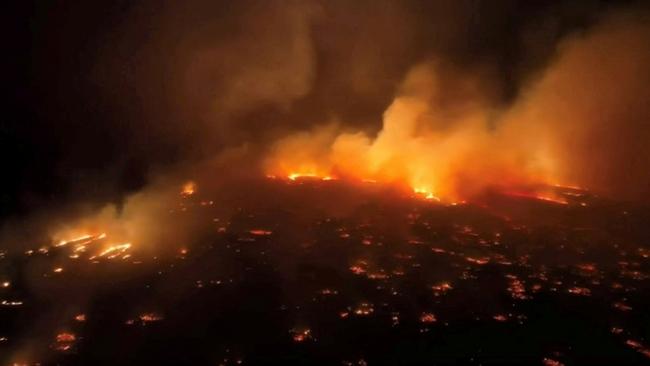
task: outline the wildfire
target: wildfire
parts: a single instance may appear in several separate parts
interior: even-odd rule
[[[439,202],[444,202],[453,205],[463,204],[467,202],[464,196],[454,192],[449,192],[450,188],[442,189],[443,195],[436,193],[438,190],[431,188],[431,183],[425,186],[416,184],[410,184],[408,178],[392,177],[383,178],[379,176],[371,178],[352,173],[353,174],[346,174],[344,178],[346,181],[362,183],[376,183],[393,184],[397,186],[408,186],[415,196],[427,200]],[[570,189],[570,192],[563,192],[562,195],[551,192],[546,189],[541,189],[538,193],[535,189],[528,191],[501,191],[502,194],[512,197],[523,198],[561,205],[568,205],[570,202],[561,195],[582,197],[586,191],[582,188],[571,186],[564,186],[556,184],[548,185],[557,189]],[[281,174],[265,174],[268,179],[277,179],[284,176],[290,181],[299,181],[303,179],[326,181],[339,180],[330,173],[295,172]],[[439,182],[443,187],[447,184]],[[193,193],[184,193],[184,195],[189,195]],[[495,187],[500,186],[496,182]],[[582,203],[583,206],[587,204]]]
[[[379,183],[405,189],[405,193],[412,192],[415,197],[430,201],[440,202],[453,205],[464,204],[489,187],[504,195],[512,197],[529,199],[553,204],[566,205],[570,203],[568,199],[574,200],[585,196],[587,190],[576,186],[568,186],[547,182],[550,180],[514,170],[506,176],[496,177],[497,171],[484,173],[486,176],[476,183],[468,182],[467,186],[454,176],[445,177],[435,171],[434,167],[420,166],[418,161],[406,162],[406,166],[417,165],[412,167],[418,174],[406,171],[403,165],[383,167],[377,171],[371,169],[376,163],[372,161],[359,161],[350,172],[337,164],[324,164],[295,162],[296,167],[304,165],[318,167],[305,170],[297,170],[287,169],[295,158],[289,158],[289,162],[281,160],[288,157],[281,154],[269,160],[266,177],[270,179],[278,179],[285,176],[287,180],[294,182],[305,179],[319,181],[342,180],[355,183]],[[458,168],[458,172],[452,174],[463,175],[462,168]],[[350,160],[355,161],[359,156],[349,156]],[[329,157],[319,157],[315,159],[327,159]],[[581,203],[582,207],[586,205],[585,201]]]
[[[260,229],[252,229],[254,230],[250,230],[250,232],[252,235],[261,236],[268,236],[272,234],[272,231],[268,230]]]
[[[522,117],[533,118],[525,113],[519,118],[519,110],[505,112],[495,128],[493,109],[482,104],[486,101],[481,95],[471,93],[456,101],[450,103],[445,96],[448,92],[440,82],[443,74],[435,64],[417,65],[406,75],[393,100],[384,111],[379,132],[345,129],[345,122],[320,125],[288,135],[276,141],[263,163],[267,177],[285,177],[293,181],[303,178],[328,180],[334,177],[361,182],[376,182],[404,187],[425,199],[452,203],[474,199],[483,192],[495,189],[551,203],[568,204],[567,198],[574,200],[584,196],[584,189],[573,184],[577,178],[569,170],[567,159],[552,148],[549,135],[526,133]],[[566,197],[549,193],[545,190],[520,193],[522,187],[544,186],[567,191]],[[480,82],[470,77],[457,84],[479,91]],[[457,102],[464,108],[455,108]]]

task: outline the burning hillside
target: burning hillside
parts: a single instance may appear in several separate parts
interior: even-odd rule
[[[650,360],[650,325],[644,312],[649,305],[650,275],[650,6],[638,1],[360,0],[216,1],[196,0],[171,2],[16,2],[9,26],[10,107],[0,123],[0,147],[5,175],[0,186],[0,365],[265,364],[386,365],[401,364],[643,364]]]
[[[392,185],[297,176],[236,182],[245,194],[230,196],[238,205],[229,207],[197,182],[171,193],[163,210],[171,240],[155,239],[167,249],[152,251],[147,242],[117,243],[110,229],[130,226],[123,218],[119,224],[100,216],[81,221],[23,252],[3,251],[0,261],[1,290],[2,348],[16,364],[179,363],[255,364],[271,362],[308,363],[378,364],[399,362],[420,363],[432,360],[443,363],[492,362],[505,359],[518,363],[549,364],[589,363],[593,358],[626,363],[644,362],[650,353],[642,318],[650,282],[649,249],[642,244],[647,235],[642,219],[647,211],[610,202],[578,188],[549,187],[562,201],[508,192],[491,192],[472,202],[442,203]],[[177,231],[187,231],[186,221],[194,221],[193,232],[180,235]],[[103,225],[106,231],[92,231]]]

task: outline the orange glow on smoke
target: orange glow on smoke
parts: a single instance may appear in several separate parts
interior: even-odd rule
[[[293,181],[303,178],[327,180],[335,178],[364,182],[377,182],[399,186],[424,199],[447,202],[459,202],[474,198],[487,190],[510,191],[525,187],[552,186],[562,181],[559,171],[559,162],[536,132],[522,129],[522,123],[514,112],[502,117],[497,128],[492,128],[493,112],[481,95],[479,82],[459,74],[457,84],[468,85],[467,106],[461,100],[457,101],[463,108],[448,110],[436,104],[445,93],[438,81],[442,76],[430,64],[415,68],[408,74],[395,98],[384,112],[381,130],[375,134],[363,130],[353,131],[342,128],[345,124],[332,123],[288,135],[274,143],[262,166],[267,177],[285,177]],[[532,195],[541,200],[557,203],[567,203],[556,197],[527,190]]]
[[[266,176],[273,179],[284,177],[292,182],[303,179],[327,181],[340,179],[368,183],[384,183],[404,187],[406,192],[410,191],[417,197],[438,202],[463,202],[488,188],[495,188],[511,196],[527,197],[557,204],[567,204],[566,199],[547,192],[538,192],[529,188],[535,186],[553,185],[559,188],[565,188],[556,184],[551,184],[552,178],[547,178],[542,174],[518,167],[502,160],[508,160],[508,157],[499,157],[497,161],[484,160],[478,159],[472,162],[456,161],[454,156],[449,157],[450,161],[446,161],[444,157],[436,158],[438,164],[430,164],[425,157],[406,162],[392,158],[386,161],[375,161],[374,156],[380,153],[368,153],[365,157],[354,153],[347,159],[328,150],[323,156],[312,156],[308,163],[302,163],[284,153],[281,141],[275,155],[267,160]],[[346,166],[345,163],[331,162],[332,159],[355,161],[354,166]],[[312,166],[310,170],[299,170],[300,165]],[[520,187],[528,187],[522,192],[510,191]],[[436,170],[435,165],[444,165],[444,170]],[[473,140],[469,139],[467,143],[472,144]],[[336,141],[343,137],[339,136]]]

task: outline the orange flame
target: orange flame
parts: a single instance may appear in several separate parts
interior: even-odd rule
[[[328,180],[334,177],[359,181],[378,182],[400,185],[424,199],[447,202],[458,202],[473,198],[490,187],[505,190],[525,186],[549,185],[557,181],[555,160],[534,135],[523,135],[513,118],[504,118],[497,131],[489,128],[493,118],[489,106],[480,90],[480,81],[459,74],[457,84],[466,85],[468,92],[464,99],[441,106],[439,102],[446,91],[442,89],[439,80],[442,76],[430,64],[413,69],[407,76],[397,96],[383,114],[383,128],[374,137],[363,131],[351,132],[340,129],[336,123],[293,134],[276,142],[265,162],[265,175],[273,177],[286,177],[291,180],[306,178]],[[552,196],[549,200],[558,201]]]
[[[181,194],[183,196],[190,196],[195,194],[197,190],[197,186],[195,182],[191,181],[187,181],[182,187]]]

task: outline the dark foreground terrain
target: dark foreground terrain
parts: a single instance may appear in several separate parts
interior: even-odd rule
[[[190,242],[167,245],[157,253],[122,247],[92,256],[92,248],[107,240],[97,235],[64,245],[45,243],[26,252],[5,250],[0,257],[0,355],[4,363],[80,365],[181,365],[293,364],[362,365],[427,364],[621,365],[650,363],[650,223],[648,209],[613,203],[577,190],[562,190],[568,205],[521,196],[491,195],[479,203],[444,205],[417,197],[406,197],[378,187],[344,187],[343,183],[304,179],[295,181],[271,180],[254,193],[231,197],[229,213],[219,210],[220,202],[200,194],[184,197],[170,215],[188,216],[206,227]]]

